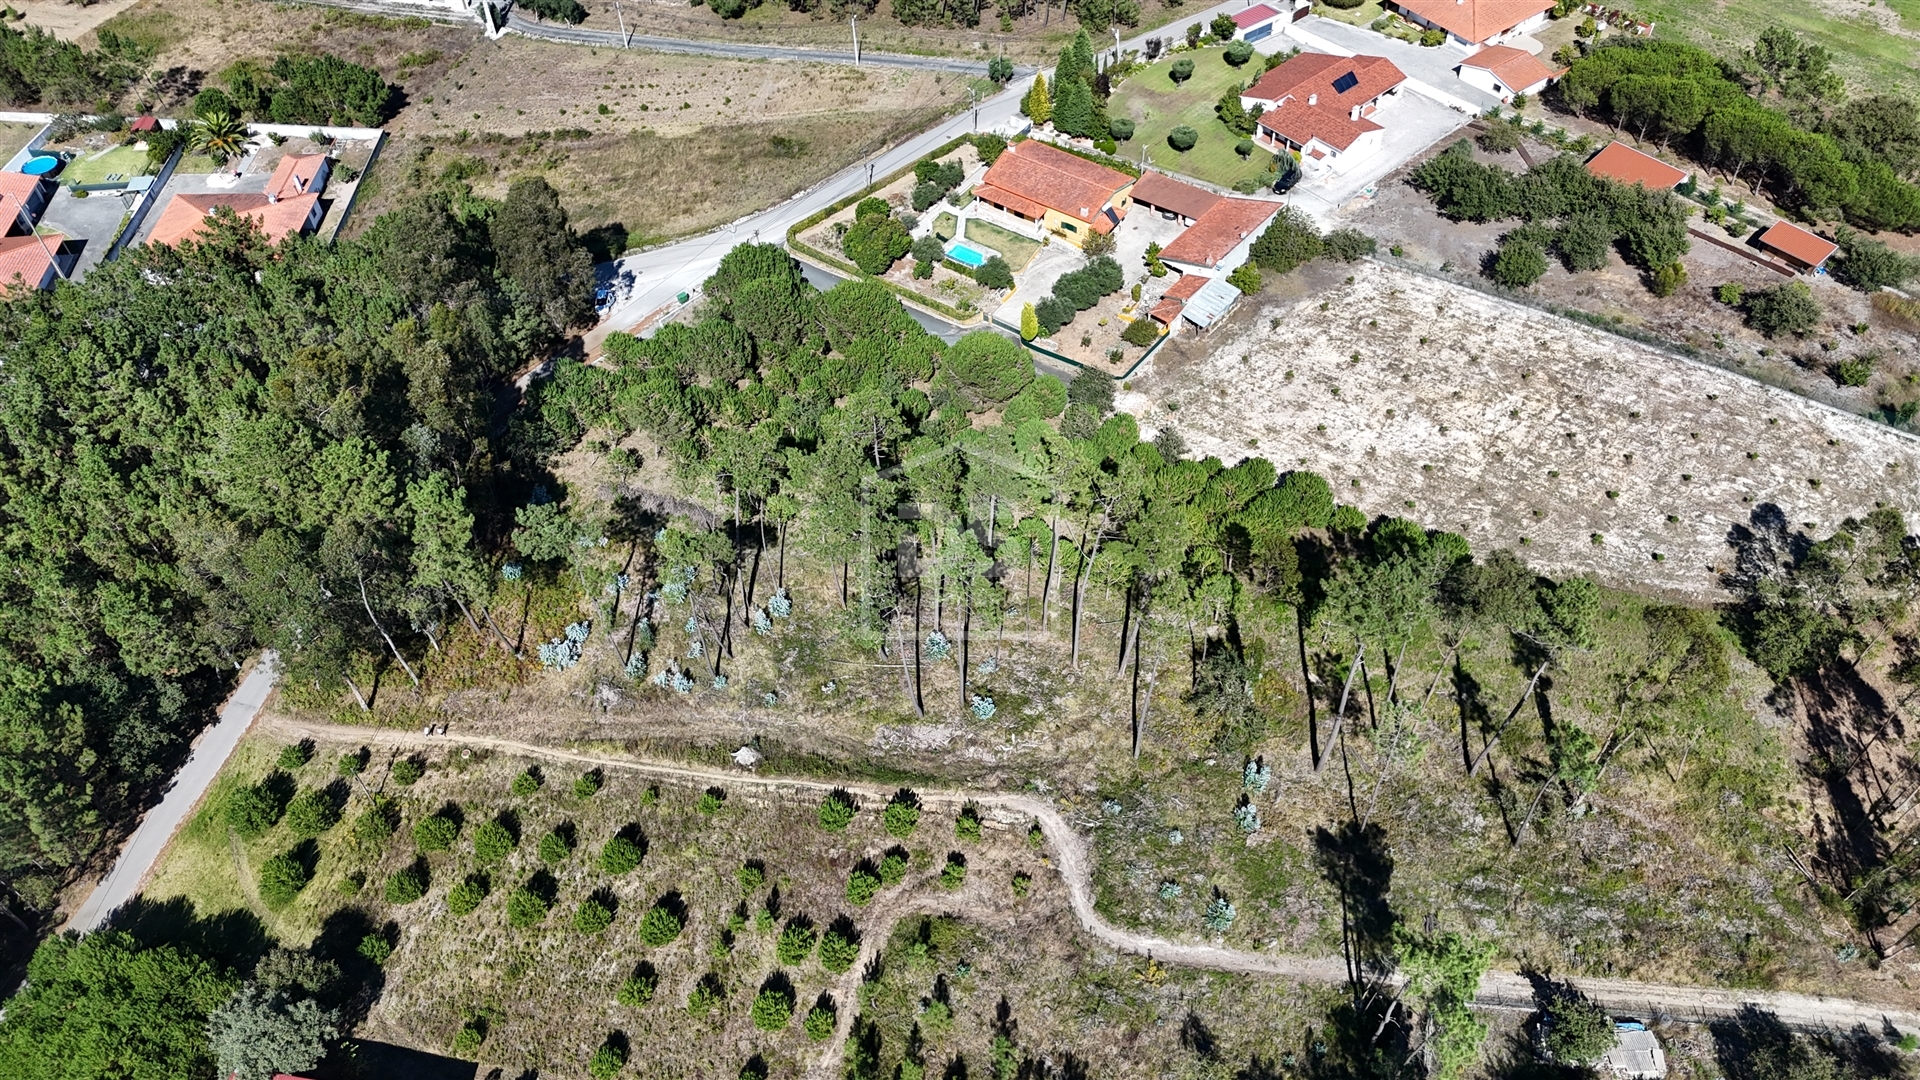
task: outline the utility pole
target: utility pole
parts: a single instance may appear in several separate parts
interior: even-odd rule
[[[854,63],[857,67],[860,62],[860,51],[857,27],[857,14],[850,19],[850,25],[852,29],[852,34],[854,54]]]
[[[623,13],[620,5],[619,0],[615,0],[616,14],[619,20],[623,41],[623,49],[630,48],[631,33],[625,26]]]
[[[28,214],[22,201],[15,196],[16,216],[21,224],[34,239],[44,255],[53,266],[60,278],[70,281],[70,277],[61,264],[56,252],[49,250],[44,239]]]

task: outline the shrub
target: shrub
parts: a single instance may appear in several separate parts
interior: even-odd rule
[[[623,875],[639,866],[644,856],[644,851],[636,841],[623,833],[613,837],[604,845],[600,860],[601,869],[608,874]]]
[[[483,875],[469,875],[449,891],[447,904],[450,913],[457,916],[464,916],[476,910],[490,892],[490,881]]]
[[[601,789],[604,783],[604,777],[600,769],[593,769],[583,774],[575,780],[573,787],[573,792],[576,798],[585,799],[592,797]]]
[[[403,786],[410,786],[417,782],[425,775],[425,765],[415,758],[410,757],[394,762],[390,769],[390,776],[397,783]]]
[[[1446,33],[1438,28],[1428,28],[1421,33],[1419,40],[1420,45],[1427,47],[1437,47],[1445,43]]]
[[[1237,916],[1237,911],[1234,906],[1224,895],[1216,894],[1209,903],[1203,915],[1203,922],[1211,929],[1217,932],[1223,932],[1231,927]]]
[[[832,1037],[836,1029],[837,1018],[833,1009],[824,1004],[814,1006],[806,1017],[803,1026],[808,1038],[815,1042],[823,1042]]]
[[[895,848],[884,855],[878,867],[879,878],[887,886],[897,885],[904,880],[908,867],[908,858],[904,851]]]
[[[845,933],[831,926],[821,938],[818,949],[821,966],[830,973],[841,974],[849,970],[858,958],[859,944],[851,935],[850,930]]]
[[[720,788],[711,787],[702,793],[696,802],[696,810],[704,815],[713,815],[721,809],[725,800],[725,794]]]
[[[789,1025],[795,1006],[791,991],[778,987],[768,987],[758,994],[752,1006],[751,1013],[754,1026],[762,1031],[775,1032],[783,1030]]]
[[[306,838],[317,837],[332,828],[340,820],[340,810],[326,792],[314,790],[302,793],[288,804],[285,821],[290,832],[299,837]]]
[[[642,918],[640,926],[640,936],[644,943],[652,947],[661,947],[675,940],[682,930],[682,920],[674,911],[663,905],[657,904],[648,910]]]
[[[555,864],[565,861],[574,849],[575,843],[570,832],[566,832],[556,829],[543,835],[538,845],[538,856],[544,863]]]
[[[517,844],[512,831],[498,820],[483,823],[475,829],[472,840],[476,861],[483,866],[496,865],[504,861]]]
[[[393,943],[381,932],[364,935],[356,948],[357,953],[376,965],[384,965],[394,951]]]
[[[1518,125],[1495,120],[1489,122],[1487,129],[1479,134],[1475,140],[1481,149],[1489,153],[1510,153],[1518,150],[1522,141],[1521,129]]]
[[[1840,248],[1841,257],[1834,268],[1834,276],[1843,282],[1863,291],[1872,292],[1884,288],[1897,288],[1920,273],[1920,260],[1898,254],[1883,243],[1866,239],[1851,229],[1842,227],[1834,237]]]
[[[949,854],[940,876],[941,885],[948,890],[958,889],[965,883],[967,867],[964,857],[958,851]]]
[[[613,909],[599,898],[590,897],[580,903],[575,913],[573,922],[576,930],[580,933],[590,935],[602,932],[610,925],[614,915]]]
[[[977,283],[988,288],[1005,289],[1013,287],[1014,281],[1010,266],[1002,256],[992,255],[980,266],[974,269],[973,276]]]
[[[1144,316],[1135,319],[1122,331],[1121,338],[1126,343],[1143,348],[1152,344],[1159,336],[1158,326],[1152,319]]]
[[[428,883],[428,876],[424,865],[417,863],[397,871],[388,877],[384,891],[386,901],[391,904],[406,905],[417,901],[425,894]]]
[[[1174,61],[1169,70],[1169,78],[1176,84],[1180,84],[1190,79],[1194,70],[1194,61],[1190,58],[1184,57]]]
[[[297,771],[311,760],[314,753],[314,746],[311,740],[303,740],[297,743],[290,744],[282,748],[277,759],[278,768],[287,772]]]
[[[268,859],[262,866],[258,875],[258,887],[261,898],[270,907],[278,908],[290,903],[306,886],[312,877],[305,863],[290,852],[286,852]]]
[[[1350,226],[1330,231],[1323,239],[1323,253],[1328,257],[1344,262],[1351,263],[1376,253],[1378,249],[1377,242],[1371,237]]]
[[[531,927],[545,920],[550,910],[551,905],[548,899],[527,885],[521,885],[509,895],[506,906],[509,925],[518,928]]]
[[[370,758],[369,748],[363,747],[356,751],[343,754],[339,758],[337,770],[342,777],[352,777],[360,775],[365,769]]]
[[[1836,365],[1835,374],[1837,381],[1842,385],[1852,387],[1865,386],[1871,379],[1875,365],[1875,357],[1870,354],[1843,360]]]
[[[826,796],[818,811],[818,820],[821,827],[830,832],[840,832],[845,830],[853,820],[857,812],[857,807],[851,795],[843,790],[835,790]]]
[[[414,825],[413,834],[416,845],[422,852],[438,852],[450,849],[458,836],[459,827],[453,819],[442,814],[434,814],[420,820]]]
[[[743,894],[750,894],[758,890],[763,883],[765,874],[762,866],[755,862],[742,863],[736,870],[736,879],[741,888]]]
[[[877,196],[870,196],[862,199],[856,206],[855,214],[856,220],[876,216],[886,217],[890,216],[892,211],[890,206],[886,200]]]
[[[1683,263],[1676,260],[1656,267],[1649,276],[1649,289],[1656,297],[1668,297],[1678,291],[1687,282],[1687,273]]]
[[[244,839],[252,839],[263,834],[280,820],[288,805],[281,792],[282,784],[276,782],[277,777],[270,776],[257,784],[238,789],[229,795],[225,804],[223,816],[228,827]]]
[[[616,994],[616,999],[619,1004],[629,1007],[641,1007],[650,1003],[657,989],[659,979],[650,968],[645,968],[628,977],[621,985]]]
[[[1282,209],[1251,247],[1250,252],[1253,261],[1261,270],[1284,274],[1321,255],[1324,249],[1322,237],[1312,221],[1296,208],[1290,206]]]
[[[935,182],[925,180],[915,185],[910,196],[912,208],[917,212],[923,212],[943,198],[948,190]]]
[[[1548,1053],[1558,1062],[1577,1065],[1587,1065],[1595,1062],[1612,1047],[1616,1037],[1612,1017],[1601,1007],[1585,997],[1572,994],[1562,994],[1545,1009],[1546,1030],[1543,1042]]]
[[[1253,262],[1249,261],[1238,267],[1228,275],[1227,281],[1243,294],[1250,295],[1258,292],[1263,284],[1260,272]]]
[[[531,795],[538,791],[544,784],[544,777],[537,766],[531,766],[515,777],[510,786],[511,793],[516,796],[523,797]]]
[[[688,1012],[695,1017],[705,1017],[719,1004],[721,996],[716,977],[710,975],[699,981],[690,993],[687,1004]]]
[[[855,867],[850,875],[846,891],[846,899],[855,906],[864,906],[872,900],[879,890],[881,883],[879,875],[863,864]]]
[[[1109,135],[1117,142],[1127,142],[1135,135],[1136,125],[1132,119],[1121,117],[1110,119],[1109,128]]]
[[[1223,58],[1227,64],[1234,67],[1242,67],[1250,61],[1254,52],[1253,46],[1249,43],[1244,41],[1234,41],[1224,49]]]
[[[1250,139],[1243,138],[1237,141],[1234,148],[1237,155],[1244,159],[1250,158],[1256,147]],[[1257,185],[1247,193],[1258,189]]]
[[[883,820],[886,831],[895,838],[904,839],[910,837],[917,827],[920,814],[919,799],[908,789],[901,789],[888,804],[883,814]]]
[[[1033,880],[1031,875],[1021,872],[1014,875],[1011,880],[1011,889],[1016,898],[1024,898],[1029,894]]]
[[[450,1051],[453,1056],[470,1060],[474,1059],[486,1036],[486,1022],[480,1018],[469,1018],[458,1030],[450,1044]]]
[[[818,936],[816,931],[809,925],[797,919],[784,928],[776,944],[776,956],[782,964],[797,965],[803,963],[813,954]]]
[[[1513,288],[1522,288],[1530,286],[1539,280],[1547,271],[1547,261],[1543,250],[1535,244],[1523,241],[1513,241],[1501,244],[1493,261],[1490,275],[1499,284]]]
[[[1173,128],[1168,134],[1167,141],[1170,147],[1181,153],[1189,151],[1197,144],[1198,132],[1192,127],[1185,125],[1180,125]]]
[[[890,216],[871,215],[859,218],[842,237],[842,251],[864,272],[875,276],[883,274],[910,249],[912,241],[907,229]]]
[[[962,840],[980,841],[983,835],[983,824],[977,807],[970,804],[963,807],[955,821],[955,837]]]
[[[1727,282],[1715,288],[1715,296],[1718,301],[1729,306],[1739,306],[1744,300],[1744,286],[1738,282]]]
[[[594,1051],[587,1064],[588,1073],[597,1080],[612,1080],[624,1067],[627,1062],[628,1053],[623,1043],[617,1043],[611,1038]]]
[[[353,830],[356,841],[368,846],[378,845],[390,837],[398,827],[400,819],[399,809],[390,798],[376,797],[374,801],[364,809],[356,819]]]
[[[1000,154],[1004,152],[1007,144],[1004,137],[988,134],[976,134],[972,136],[972,141],[982,161],[990,166],[996,161]]]
[[[1802,336],[1816,328],[1823,312],[1805,282],[1792,281],[1770,288],[1747,293],[1746,300],[1748,325],[1770,338],[1788,334]]]

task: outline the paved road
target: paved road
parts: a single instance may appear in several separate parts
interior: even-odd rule
[[[218,722],[202,735],[158,806],[150,811],[121,851],[112,869],[63,928],[84,933],[99,928],[113,912],[137,895],[147,875],[168,846],[178,828],[197,805],[261,709],[278,675],[277,655],[266,652],[223,706]]]
[[[1090,881],[1091,855],[1084,836],[1051,805],[1022,795],[922,789],[917,792],[924,804],[956,809],[967,802],[1039,821],[1050,845],[1076,917],[1089,934],[1117,950],[1183,966],[1320,983],[1339,983],[1347,977],[1344,962],[1338,957],[1244,951],[1222,945],[1176,941],[1111,926],[1096,913]],[[1859,1000],[1794,993],[1646,983],[1623,979],[1573,979],[1581,990],[1617,1015],[1662,1016],[1691,1021],[1731,1018],[1750,1006],[1776,1015],[1782,1023],[1804,1030],[1848,1030],[1861,1023],[1878,1035],[1886,1024],[1920,1034],[1920,1013]],[[399,748],[454,744],[482,747],[508,753],[595,766],[696,783],[757,788],[812,799],[838,787],[880,804],[892,796],[894,788],[680,766],[578,752],[505,739],[457,733],[428,737],[416,731],[277,721],[278,728],[289,735],[351,740]],[[1532,1008],[1532,985],[1517,972],[1489,971],[1482,979],[1476,1001],[1487,1008]],[[867,935],[884,940],[885,932]]]

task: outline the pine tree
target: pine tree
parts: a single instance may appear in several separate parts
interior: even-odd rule
[[[1033,341],[1039,334],[1039,325],[1033,304],[1027,302],[1023,307],[1021,315],[1020,332],[1023,339],[1027,341]]]
[[[1044,125],[1050,121],[1052,116],[1052,105],[1043,73],[1036,73],[1033,84],[1022,105],[1023,110],[1036,126]]]

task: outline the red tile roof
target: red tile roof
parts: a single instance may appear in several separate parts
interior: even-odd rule
[[[1153,319],[1169,325],[1178,318],[1187,300],[1199,291],[1209,279],[1195,273],[1183,273],[1178,281],[1168,289],[1161,299],[1151,310],[1150,315]]]
[[[52,233],[41,236],[23,235],[0,238],[0,293],[19,287],[18,279],[24,279],[28,288],[39,288],[54,264],[51,256],[57,254],[60,246],[66,239],[62,234]]]
[[[317,194],[324,189],[324,181],[315,182],[327,161],[326,155],[299,155],[287,154],[281,158],[270,178],[265,190],[283,198],[291,198],[311,191]]]
[[[1126,174],[1086,160],[1040,141],[1029,140],[1009,146],[990,168],[976,194],[986,200],[1038,218],[1038,211],[1023,210],[1022,206],[1043,207],[1090,225],[1114,196],[1135,182]]]
[[[1257,26],[1274,18],[1280,14],[1277,10],[1263,3],[1253,6],[1231,16],[1235,24],[1239,29],[1244,30]]]
[[[1686,179],[1688,173],[1616,141],[1610,143],[1585,163],[1588,171],[1598,176],[1604,176],[1626,184],[1642,184],[1650,190],[1672,189]]]
[[[1301,53],[1264,74],[1242,97],[1267,104],[1258,124],[1300,146],[1314,138],[1341,151],[1351,146],[1361,134],[1381,129],[1379,124],[1353,114],[1354,107],[1369,105],[1381,95],[1405,82],[1406,76],[1386,57],[1359,55],[1348,57]],[[1345,91],[1335,90],[1335,83],[1349,80],[1351,84]]]
[[[214,209],[223,206],[231,208],[240,216],[254,221],[262,230],[268,241],[276,243],[285,237],[302,230],[318,199],[313,193],[271,202],[265,194],[183,194],[176,194],[167,205],[149,237],[150,242],[174,245],[197,235]]]
[[[1221,198],[1218,203],[1161,252],[1161,258],[1198,266],[1215,267],[1241,242],[1259,231],[1281,208],[1282,203],[1238,198]]]
[[[0,218],[0,237],[22,227],[19,217],[20,212],[35,195],[43,183],[42,178],[16,172],[0,172]]]
[[[1520,49],[1501,45],[1483,48],[1462,62],[1461,67],[1472,67],[1488,71],[1511,91],[1522,92],[1542,82],[1556,77],[1559,73],[1539,61],[1535,56]]]
[[[1160,210],[1170,211],[1183,218],[1198,219],[1221,200],[1221,196],[1156,172],[1146,171],[1135,184],[1131,195],[1132,201]]]
[[[1837,245],[1801,227],[1783,221],[1772,225],[1756,238],[1757,243],[1787,255],[1799,262],[1811,267],[1817,267],[1838,250]]]
[[[1393,0],[1395,6],[1451,33],[1464,41],[1481,43],[1508,31],[1530,18],[1555,6],[1555,0]]]
[[[157,119],[150,115],[143,115],[133,120],[130,126],[130,130],[135,133],[142,133],[157,130],[160,126]]]

